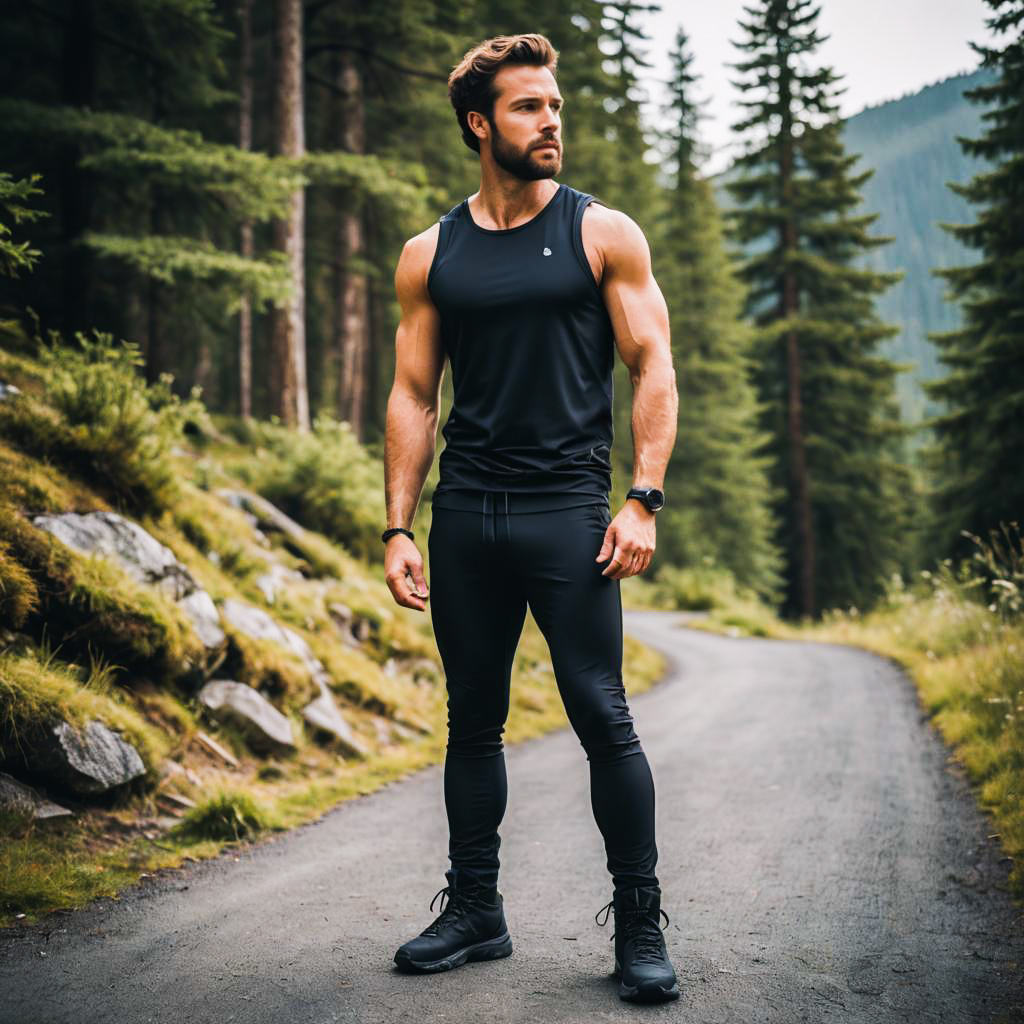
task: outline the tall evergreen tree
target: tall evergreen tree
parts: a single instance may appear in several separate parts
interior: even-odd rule
[[[657,223],[655,238],[661,265],[659,280],[669,305],[674,363],[680,392],[678,442],[668,465],[665,487],[672,499],[659,515],[659,543],[655,558],[662,563],[701,567],[709,562],[729,569],[739,582],[771,600],[779,598],[781,558],[773,543],[767,456],[759,452],[769,438],[756,430],[757,406],[750,375],[750,330],[740,321],[745,291],[733,272],[725,247],[723,227],[709,181],[699,177],[697,162],[701,148],[697,134],[699,109],[691,97],[695,83],[685,33],[679,29],[672,52],[671,100],[666,110],[672,124],[663,136],[673,184],[666,213]]]
[[[828,606],[869,606],[890,573],[899,568],[907,475],[894,458],[902,435],[891,396],[898,365],[875,355],[878,342],[898,329],[878,323],[871,298],[901,276],[858,269],[854,261],[868,249],[890,240],[866,235],[875,214],[852,215],[861,200],[857,190],[872,172],[850,175],[857,157],[844,154],[832,68],[810,68],[808,58],[822,41],[815,26],[820,9],[809,0],[761,0],[740,24],[747,37],[737,44],[750,58],[732,65],[751,79],[734,83],[752,98],[741,101],[750,114],[732,127],[757,139],[738,160],[746,176],[727,185],[739,204],[730,214],[738,241],[752,248],[741,273],[750,286],[747,306],[754,320],[756,379],[775,462],[774,485],[786,495],[778,511],[781,544],[787,555],[787,590],[782,613],[812,617]]]
[[[969,225],[942,224],[962,242],[980,251],[981,259],[976,264],[937,270],[949,285],[949,297],[959,301],[964,315],[961,329],[929,335],[941,349],[940,358],[949,368],[948,377],[924,385],[931,395],[945,404],[946,410],[932,421],[937,442],[928,455],[935,476],[931,533],[932,550],[941,556],[967,555],[970,543],[961,530],[984,536],[1001,522],[1024,520],[1024,235],[1024,0],[985,0],[995,13],[986,23],[995,34],[1011,34],[1002,49],[970,43],[982,57],[982,65],[998,72],[995,82],[963,92],[971,102],[993,104],[981,117],[991,125],[980,139],[957,138],[965,153],[991,161],[991,169],[977,175],[966,185],[950,182],[948,187],[979,206],[978,221]]]

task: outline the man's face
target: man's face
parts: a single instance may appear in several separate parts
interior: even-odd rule
[[[561,112],[562,100],[553,74],[547,67],[511,66],[500,70],[494,78],[496,97],[492,115],[487,119],[490,129],[491,153],[496,164],[508,173],[523,180],[536,180],[554,177],[562,168]]]

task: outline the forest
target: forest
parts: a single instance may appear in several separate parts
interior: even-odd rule
[[[298,823],[444,756],[445,694],[429,622],[396,608],[383,579],[385,412],[395,373],[397,262],[405,244],[480,187],[480,158],[463,143],[447,92],[448,75],[470,48],[496,34],[542,32],[557,49],[564,161],[559,179],[631,217],[643,230],[668,311],[680,407],[651,566],[621,587],[626,607],[685,613],[691,626],[728,637],[834,641],[882,653],[905,667],[926,710],[994,815],[1014,894],[1024,899],[1024,542],[1024,309],[1024,158],[1024,1],[985,0],[993,44],[972,43],[978,68],[844,121],[838,114],[844,71],[822,62],[819,7],[810,0],[751,0],[733,29],[733,78],[742,101],[732,165],[712,176],[685,7],[673,38],[650,38],[643,17],[659,5],[628,0],[393,0],[389,5],[332,0],[29,0],[8,10],[0,31],[0,853],[0,925],[114,892],[148,872]],[[529,619],[515,659],[510,742],[567,725],[541,632]],[[623,504],[634,464],[631,375],[615,364],[612,507]],[[54,736],[98,729],[123,762],[113,775],[84,779],[54,753]],[[666,663],[627,629],[624,673],[632,697],[663,677]],[[671,56],[665,106],[655,124],[647,102],[647,73],[657,49]],[[424,551],[438,471],[435,456],[413,523]],[[801,670],[837,691],[806,646]],[[451,374],[444,374],[441,423],[452,408]]]
[[[561,55],[557,80],[566,102],[564,179],[633,217],[648,235],[656,276],[669,304],[680,401],[678,441],[665,477],[668,495],[653,570],[713,565],[787,616],[816,618],[824,608],[869,608],[893,578],[972,551],[963,531],[983,536],[1020,510],[1020,483],[1011,481],[1014,420],[985,422],[974,411],[1020,381],[995,369],[983,382],[954,371],[990,326],[960,286],[967,326],[934,339],[944,353],[941,416],[905,423],[895,398],[901,367],[879,350],[902,326],[881,321],[875,306],[901,272],[871,272],[871,251],[893,240],[871,233],[877,212],[862,209],[862,192],[872,168],[853,173],[834,99],[843,76],[820,63],[816,11],[810,3],[762,3],[737,28],[736,67],[748,114],[732,127],[745,147],[728,176],[729,210],[721,211],[701,166],[698,92],[684,23],[670,44],[673,70],[666,130],[645,125],[640,78],[653,44],[640,26],[647,4],[593,2],[416,4],[123,2],[32,0],[6,20],[2,94],[5,230],[43,254],[30,273],[9,275],[1,297],[16,320],[32,309],[38,332],[58,331],[66,339],[96,330],[137,344],[149,384],[168,374],[180,398],[196,393],[213,413],[277,421],[300,432],[339,427],[379,456],[397,318],[392,275],[402,244],[476,188],[476,156],[460,142],[445,88],[447,73],[471,44],[517,24],[548,35]],[[617,368],[615,477],[624,482],[631,466],[629,379]],[[1002,103],[1004,126],[1015,108],[1005,80],[975,88],[974,103]],[[953,185],[996,207],[1008,185],[983,178]],[[999,163],[999,124],[965,146]],[[995,246],[982,221],[957,229],[970,244]],[[965,267],[949,275],[957,283],[978,273]]]

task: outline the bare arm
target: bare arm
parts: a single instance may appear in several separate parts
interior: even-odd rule
[[[649,246],[641,228],[624,213],[591,205],[584,216],[585,248],[588,241],[599,262],[602,294],[613,326],[618,352],[628,368],[633,388],[632,425],[634,453],[633,486],[663,488],[665,474],[677,434],[678,400],[676,377],[671,354],[668,310],[662,293],[653,275]],[[604,574],[619,578],[644,571],[654,550],[654,513],[649,512],[640,502],[628,499],[622,512],[628,516],[620,525],[614,519],[608,531],[615,529],[615,537],[605,539],[608,552],[616,541],[614,558]]]
[[[388,528],[399,526],[411,529],[422,488],[434,457],[445,358],[440,338],[439,317],[425,284],[436,244],[438,224],[405,243],[395,274],[396,294],[401,307],[401,318],[396,334],[396,361],[394,382],[387,402],[385,444],[385,497]],[[387,581],[397,603],[423,611],[427,588],[422,569],[422,558],[413,541],[399,533],[388,540],[385,561]],[[413,593],[405,580],[408,574],[414,579]]]

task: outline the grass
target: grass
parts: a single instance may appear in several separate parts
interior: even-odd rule
[[[120,732],[135,747],[146,766],[151,782],[156,780],[157,766],[170,750],[172,738],[151,724],[133,707],[124,694],[110,683],[110,666],[99,661],[93,663],[88,674],[72,665],[58,662],[50,652],[8,650],[0,651],[0,757],[13,757],[53,720],[62,719],[77,727],[95,719]]]

